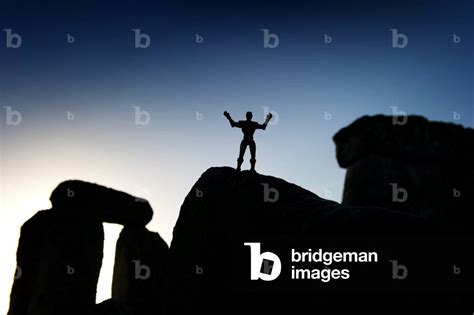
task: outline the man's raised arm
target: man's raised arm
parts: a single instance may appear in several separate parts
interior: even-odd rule
[[[259,124],[258,127],[260,129],[261,129],[265,130],[268,124],[272,117],[272,114],[270,113],[268,113],[266,117],[265,122],[263,124]]]
[[[224,115],[228,120],[230,123],[231,127],[238,127],[238,124],[231,118],[230,114],[226,111],[225,110]]]

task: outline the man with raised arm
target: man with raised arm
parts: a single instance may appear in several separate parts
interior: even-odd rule
[[[260,124],[252,120],[253,115],[250,111],[246,113],[246,120],[242,120],[235,122],[226,110],[223,115],[229,120],[231,127],[236,127],[241,129],[244,135],[242,140],[240,146],[239,156],[237,160],[237,171],[241,171],[241,166],[243,162],[243,157],[245,153],[247,146],[251,147],[250,148],[251,157],[250,161],[251,167],[251,171],[255,171],[256,155],[256,145],[253,136],[256,129],[260,129],[265,130],[272,116],[271,112],[267,115],[264,123]]]

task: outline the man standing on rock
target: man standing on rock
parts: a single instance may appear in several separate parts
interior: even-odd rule
[[[247,146],[251,147],[250,148],[251,157],[250,161],[251,165],[251,171],[255,171],[256,155],[256,145],[254,140],[253,135],[256,129],[260,129],[265,130],[267,125],[272,117],[271,112],[267,115],[264,123],[260,124],[252,120],[253,115],[250,111],[246,113],[246,120],[242,120],[235,122],[226,110],[223,115],[229,120],[231,127],[236,127],[241,128],[244,135],[242,142],[241,140],[239,156],[237,160],[237,171],[241,171],[241,166],[243,162],[243,157],[245,153]]]

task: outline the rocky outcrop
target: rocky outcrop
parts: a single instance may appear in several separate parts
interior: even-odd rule
[[[141,198],[132,196],[123,192],[95,184],[76,180],[71,180],[60,183],[52,193],[50,199],[54,209],[62,209],[71,213],[76,212],[83,216],[95,217],[99,221],[103,222],[120,224],[126,226],[130,225],[137,226],[144,226],[151,221],[153,214],[153,210],[147,201]]]
[[[356,120],[347,127],[343,128],[334,135],[333,139],[336,145],[336,157],[340,166],[346,168],[366,157],[372,155],[395,158],[401,160],[426,162],[425,161],[468,163],[474,161],[474,130],[460,125],[449,123],[430,121],[421,116],[411,115],[404,117],[378,115],[374,116],[364,116]]]
[[[420,116],[395,117],[378,115],[359,118],[350,125],[340,130],[334,137],[336,148],[336,155],[339,165],[347,169],[342,203],[349,205],[364,205],[377,206],[423,216],[428,219],[440,222],[448,222],[453,230],[468,230],[472,224],[473,217],[470,210],[474,194],[474,170],[471,165],[474,160],[474,130],[450,123],[432,122]]]
[[[346,241],[355,236],[373,236],[413,235],[431,233],[435,230],[418,217],[375,207],[345,207],[333,201],[322,199],[312,192],[278,178],[247,171],[237,172],[229,167],[209,168],[195,184],[185,199],[176,224],[173,233],[166,284],[166,294],[167,310],[171,312],[218,311],[228,306],[234,311],[264,310],[278,311],[281,302],[291,310],[291,305],[302,305],[316,299],[316,292],[308,289],[301,294],[286,292],[285,283],[273,280],[265,294],[246,283],[240,286],[239,278],[248,280],[248,273],[239,273],[249,265],[248,253],[243,244],[250,241],[272,242],[275,248],[283,248],[284,241],[299,239],[293,243],[302,246],[315,247],[313,241],[320,237],[337,238],[344,237]],[[298,283],[298,290],[302,290],[304,284]],[[253,309],[248,306],[253,304],[260,305]],[[324,296],[320,294],[320,300],[326,300]],[[274,241],[281,238],[281,243]],[[352,300],[345,300],[350,305]]]
[[[375,311],[387,305],[434,305],[432,310],[439,310],[436,304],[441,302],[437,289],[447,288],[450,300],[463,303],[473,300],[470,291],[460,285],[472,283],[472,276],[462,283],[444,271],[474,264],[466,255],[473,241],[464,237],[472,235],[473,170],[470,164],[474,157],[473,130],[450,124],[430,122],[421,117],[409,116],[405,124],[393,124],[392,117],[377,116],[360,118],[334,136],[339,164],[347,170],[342,204],[324,199],[305,189],[282,179],[247,171],[239,172],[229,167],[213,167],[204,172],[185,198],[174,230],[170,249],[157,233],[150,232],[145,227],[154,213],[147,201],[102,186],[78,181],[68,181],[60,184],[51,195],[52,209],[39,212],[23,225],[17,256],[20,274],[13,285],[9,315],[68,315],[77,314],[100,315],[141,315],[204,312],[257,312],[342,310],[365,310],[372,305]],[[356,270],[348,281],[325,283],[321,281],[292,281],[290,250],[296,246],[299,250],[316,249],[361,251],[374,250],[380,253],[380,264],[351,267]],[[101,222],[124,224],[117,246],[111,299],[95,305],[95,289],[102,259],[103,233]],[[250,277],[252,256],[247,247],[249,243],[260,246],[260,253],[269,252],[283,264],[279,277],[270,281],[254,281]],[[256,264],[260,275],[272,273],[277,261],[267,257]],[[398,270],[393,263],[410,269],[410,280],[400,282],[394,275]]]
[[[103,228],[102,223],[87,217],[73,215],[52,209],[52,210],[40,211],[30,219],[22,226],[17,255],[18,272],[12,288],[9,315],[66,314],[84,314],[95,304],[96,288],[102,261],[103,251]]]
[[[124,227],[117,242],[112,289],[112,298],[114,302],[127,308],[131,314],[160,314],[162,311],[163,303],[162,299],[163,293],[163,284],[168,252],[168,246],[158,233],[150,232],[146,228]]]
[[[153,211],[147,201],[100,185],[75,180],[61,183],[51,194],[52,209],[40,211],[22,226],[17,255],[18,270],[12,289],[8,315],[31,315],[116,314],[145,315],[153,299],[159,311],[164,266],[167,258],[167,246],[157,233],[150,232],[144,227],[152,219]],[[102,262],[104,237],[102,222],[118,223],[125,226],[118,243],[113,289],[114,299],[95,306],[97,283]],[[141,266],[147,266],[149,274],[147,279],[133,279],[133,260],[140,261]]]

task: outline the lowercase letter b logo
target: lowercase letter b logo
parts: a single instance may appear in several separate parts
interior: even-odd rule
[[[243,244],[250,247],[251,261],[250,276],[251,280],[256,280],[261,279],[265,281],[271,281],[276,279],[280,275],[281,271],[281,262],[278,256],[272,252],[268,252],[260,253],[260,243],[245,243]]]

